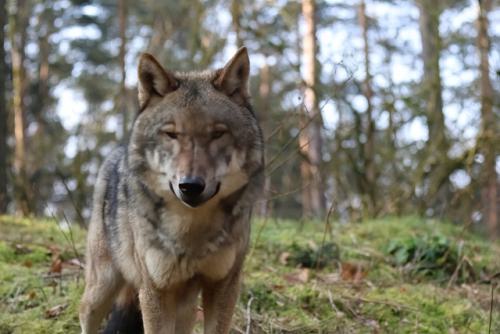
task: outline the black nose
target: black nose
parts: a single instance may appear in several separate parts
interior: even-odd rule
[[[205,187],[205,183],[203,179],[199,177],[183,177],[180,179],[179,186],[180,191],[181,190],[182,194],[188,197],[194,197],[200,195],[203,191]]]

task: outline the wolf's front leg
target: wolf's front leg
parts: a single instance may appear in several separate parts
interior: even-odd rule
[[[95,221],[89,228],[86,264],[85,270],[86,270],[85,278],[86,282],[85,289],[81,302],[79,315],[82,333],[85,334],[97,334],[102,321],[110,311],[117,294],[124,282],[121,274],[112,262],[112,257],[107,246],[102,225]]]
[[[109,280],[105,278],[99,277],[97,279],[91,280],[87,278],[87,282],[81,303],[79,315],[82,334],[97,334],[101,323],[103,319],[110,311],[117,293],[118,292],[122,282],[120,277],[117,274],[115,279]],[[112,270],[110,266],[108,269],[103,269],[102,277],[109,275]]]
[[[238,297],[240,288],[240,270],[237,270],[221,281],[214,283],[206,284],[203,289],[204,329],[204,334],[228,334],[231,326],[231,320]]]
[[[140,289],[139,294],[139,298],[142,315],[145,334],[175,334],[176,310],[175,294],[161,291],[149,286]]]

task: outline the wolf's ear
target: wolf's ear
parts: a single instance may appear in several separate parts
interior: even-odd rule
[[[147,104],[150,98],[154,95],[162,97],[171,92],[177,89],[179,85],[178,81],[173,74],[165,70],[151,54],[143,53],[140,58],[138,69],[138,94],[140,109],[143,109]]]
[[[249,99],[248,86],[249,73],[250,63],[246,47],[241,47],[228,63],[222,69],[218,71],[216,77],[213,82],[215,88],[223,92],[238,104],[242,105]]]

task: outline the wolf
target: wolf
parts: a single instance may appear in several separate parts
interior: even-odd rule
[[[81,331],[85,334],[97,333],[103,320],[115,306],[104,333],[191,333],[196,319],[198,299],[201,294],[205,334],[229,333],[233,311],[238,298],[243,264],[249,242],[251,209],[263,186],[264,151],[262,133],[251,105],[248,89],[250,63],[247,50],[243,46],[223,68],[214,71],[174,72],[167,70],[150,54],[141,54],[138,69],[138,87],[139,111],[133,123],[128,141],[112,152],[101,166],[95,186],[92,213],[88,228],[85,275],[86,282],[79,313]]]

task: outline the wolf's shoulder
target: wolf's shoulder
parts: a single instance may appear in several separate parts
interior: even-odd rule
[[[119,145],[112,150],[106,157],[102,163],[100,169],[99,173],[101,177],[107,178],[113,174],[120,173],[120,166],[122,162],[126,157],[127,153],[127,149],[125,145]]]
[[[118,163],[123,159],[125,158],[127,151],[127,149],[125,145],[119,145],[113,149],[109,154],[107,154],[101,166],[104,167],[109,168],[109,167]]]

